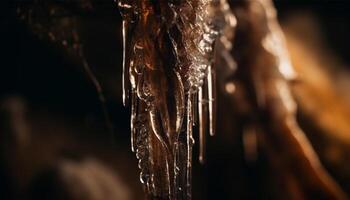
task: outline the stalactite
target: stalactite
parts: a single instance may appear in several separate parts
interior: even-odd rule
[[[146,0],[132,1],[119,0],[118,5],[123,17],[123,42],[124,46],[123,77],[123,99],[125,105],[129,95],[131,98],[131,105],[132,149],[137,155],[141,171],[142,181],[149,196],[164,199],[191,199],[192,147],[194,143],[193,134],[193,126],[197,124],[197,116],[200,132],[200,160],[204,162],[204,154],[205,138],[208,132],[213,136],[215,131],[215,72],[213,64],[215,42],[228,20],[233,20],[233,15],[228,16],[229,10],[228,4],[224,1],[187,0],[177,1],[150,1]],[[140,120],[141,116],[145,120]]]

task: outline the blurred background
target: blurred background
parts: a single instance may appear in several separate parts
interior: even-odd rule
[[[121,90],[122,47],[121,42],[121,20],[116,4],[112,1],[61,1],[54,3],[35,3],[23,0],[5,0],[0,3],[0,189],[0,199],[9,200],[16,199],[57,199],[112,200],[144,199],[135,155],[130,150],[130,137],[129,108],[122,105]],[[292,91],[299,106],[298,120],[318,154],[325,167],[346,193],[350,194],[350,44],[350,2],[345,0],[275,0],[281,26],[285,32],[289,51],[295,68],[300,75],[301,82],[293,85]],[[207,161],[205,165],[200,165],[197,160],[198,150],[195,144],[193,178],[193,199],[285,199],[279,188],[280,184],[274,179],[275,175],[264,154],[258,151],[254,160],[247,160],[244,155],[242,139],[233,115],[225,110],[229,105],[224,95],[219,96],[219,110],[217,136],[209,138],[207,149]],[[100,84],[106,102],[102,102],[90,73],[84,67],[87,62]],[[79,45],[83,53],[76,53],[74,45]]]

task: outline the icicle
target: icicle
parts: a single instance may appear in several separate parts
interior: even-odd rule
[[[193,110],[192,108],[193,112],[192,114],[193,118],[193,126],[196,126],[198,122],[199,113],[197,112],[199,112],[198,107],[199,109],[199,97],[198,99],[199,92],[195,92],[192,96],[193,96],[192,103],[193,101],[193,106],[192,104]]]
[[[132,20],[133,10],[134,8],[132,4],[124,0],[121,0],[117,2],[120,10],[120,12],[123,18],[122,23],[122,31],[123,47],[123,51],[122,82],[122,100],[125,107],[128,103],[129,99],[130,85],[129,75],[130,57],[130,49],[131,45],[130,42],[131,38],[130,33],[130,29],[132,25]]]
[[[136,148],[136,141],[135,143],[137,131],[136,127],[137,113],[137,102],[138,102],[136,98],[136,92],[134,91],[132,92],[131,103],[131,115],[130,119],[131,135],[131,146],[132,152],[135,152]]]
[[[209,66],[208,69],[207,81],[208,87],[208,95],[209,113],[209,132],[212,137],[215,133],[215,127],[216,121],[215,123],[216,117],[216,103],[213,101],[217,100],[215,99],[216,93],[215,88],[214,73],[212,70],[212,66]]]
[[[125,20],[123,20],[122,25],[122,29],[123,47],[123,58],[122,77],[122,93],[123,105],[126,106],[129,100],[129,63],[130,61],[131,60],[127,59],[129,46],[127,46],[128,41],[127,34],[127,26],[128,22]]]
[[[187,159],[186,163],[187,167],[186,178],[186,191],[187,191],[186,195],[188,200],[192,199],[191,198],[191,194],[192,186],[191,188],[192,176],[192,147],[194,143],[193,135],[192,131],[193,131],[192,106],[192,96],[191,91],[188,95],[187,100]]]
[[[206,120],[205,122],[206,117],[206,113],[203,110],[203,106],[204,100],[203,93],[203,89],[204,88],[200,87],[198,93],[198,105],[199,123],[199,161],[203,164],[205,161],[204,150],[205,152],[205,136],[206,138],[205,130]]]

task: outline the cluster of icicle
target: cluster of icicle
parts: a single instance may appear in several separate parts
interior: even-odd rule
[[[228,4],[224,1],[206,0],[158,0],[154,1],[146,0],[119,0],[118,5],[123,18],[123,36],[124,52],[123,75],[123,98],[124,104],[131,102],[131,116],[132,148],[139,160],[140,178],[145,187],[149,199],[191,199],[191,183],[192,149],[194,142],[192,134],[193,127],[198,121],[200,132],[200,160],[204,161],[204,143],[207,129],[212,136],[214,132],[215,108],[213,102],[215,98],[214,81],[214,72],[212,68],[215,42],[223,29],[233,15],[225,16],[230,13]]]

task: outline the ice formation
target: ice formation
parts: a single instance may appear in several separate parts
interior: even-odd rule
[[[171,199],[191,199],[191,179],[193,135],[193,127],[198,121],[200,136],[200,161],[204,162],[204,154],[205,138],[208,131],[212,136],[215,131],[215,87],[214,52],[215,42],[226,26],[234,25],[235,20],[226,1],[204,0],[158,1],[140,0],[129,1],[120,0],[118,4],[123,18],[123,42],[124,46],[123,81],[123,98],[124,104],[131,103],[132,150],[136,153],[141,171],[140,178],[150,198]]]

